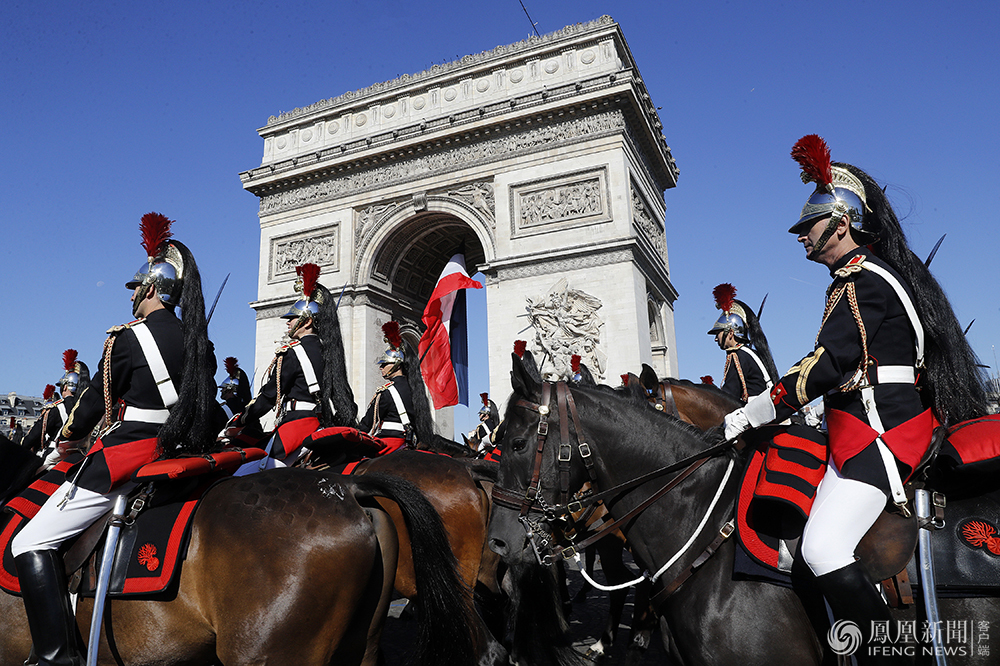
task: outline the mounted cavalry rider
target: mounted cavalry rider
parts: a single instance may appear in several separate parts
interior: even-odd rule
[[[717,308],[722,309],[722,314],[707,334],[715,336],[716,344],[726,353],[723,383],[721,389],[745,403],[751,398],[771,389],[778,374],[766,338],[752,309],[743,302],[735,299],[736,289],[731,284],[725,283],[715,287],[713,294]]]
[[[987,413],[984,376],[948,301],[935,279],[909,248],[895,214],[882,189],[866,173],[851,165],[831,162],[828,146],[819,136],[809,134],[796,144],[791,154],[803,168],[803,181],[817,183],[797,222],[789,229],[803,245],[808,259],[828,266],[833,277],[814,350],[799,362],[770,391],[725,417],[725,435],[731,439],[749,428],[786,418],[816,397],[824,396],[829,436],[829,459],[801,539],[801,556],[812,571],[836,618],[852,620],[868,635],[873,622],[890,619],[887,606],[854,553],[858,543],[890,501],[904,511],[903,485],[928,449],[934,427],[969,419]]]
[[[290,466],[306,453],[302,445],[303,440],[322,426],[354,425],[357,409],[347,377],[343,346],[336,306],[330,293],[318,280],[320,269],[316,264],[304,264],[296,268],[298,278],[295,287],[299,297],[282,318],[287,320],[289,342],[280,345],[265,375],[264,383],[257,395],[247,406],[244,412],[234,418],[233,423],[240,426],[258,423],[266,413],[278,406],[275,430],[265,448],[269,455],[260,462],[247,463],[235,473],[239,476],[269,468]]]
[[[484,392],[480,394],[483,405],[478,412],[480,423],[473,431],[468,434],[468,440],[470,445],[476,447],[478,453],[485,454],[488,450],[492,449],[492,442],[491,437],[500,421],[498,409],[495,403],[489,399],[489,394]]]
[[[385,342],[389,345],[377,361],[381,375],[387,382],[377,388],[359,425],[359,430],[367,433],[382,441],[385,447],[380,451],[380,455],[388,454],[408,445],[412,448],[416,442],[416,435],[413,422],[414,408],[410,382],[406,372],[408,365],[407,353],[396,321],[390,321],[382,326]]]
[[[11,544],[38,664],[51,666],[84,664],[76,641],[77,632],[69,597],[60,546],[112,508],[117,498],[135,488],[130,478],[136,469],[165,455],[201,452],[215,441],[212,426],[215,360],[209,343],[199,271],[191,253],[183,244],[171,239],[170,220],[155,212],[142,217],[141,230],[147,261],[126,285],[132,292],[134,322],[112,328],[92,384],[81,392],[61,434],[60,446],[68,446],[85,439],[103,418],[106,422],[86,456],[67,473],[67,481],[53,493]],[[174,312],[180,306],[181,317]]]
[[[221,406],[226,415],[227,421],[244,411],[252,398],[249,378],[246,373],[239,365],[238,359],[234,357],[228,357],[223,360],[227,376],[219,386],[221,402]]]
[[[45,393],[52,391],[51,395],[43,395],[44,407],[40,418],[36,421],[23,440],[22,445],[37,452],[42,459],[44,469],[50,469],[70,452],[59,449],[56,445],[60,432],[75,404],[76,398],[90,384],[90,372],[86,364],[78,360],[78,351],[68,348],[63,354],[64,373],[55,386],[47,385]],[[59,395],[54,394],[58,386]]]

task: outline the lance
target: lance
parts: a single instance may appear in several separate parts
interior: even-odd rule
[[[213,315],[218,302],[231,274],[230,272],[225,278],[216,295],[210,310],[207,316],[206,321],[206,326],[210,322]]]

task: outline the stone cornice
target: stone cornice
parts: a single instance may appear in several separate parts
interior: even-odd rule
[[[658,185],[665,189],[675,185],[678,172],[662,132],[662,125],[618,25],[607,17],[589,23],[569,27],[544,38],[537,38],[456,61],[439,75],[400,79],[307,107],[259,130],[265,144],[261,166],[239,174],[244,188],[260,196],[261,190],[296,186],[284,180],[294,177],[306,180],[324,177],[326,173],[352,168],[356,162],[384,162],[402,154],[430,150],[494,131],[511,123],[537,121],[537,116],[563,115],[612,99],[617,106],[631,108],[634,121],[630,131],[640,137],[643,158],[656,164]]]
[[[302,118],[318,112],[325,112],[412,87],[416,84],[422,84],[479,66],[487,66],[496,61],[509,59],[518,55],[526,56],[542,48],[555,49],[563,42],[616,25],[610,16],[605,15],[592,21],[570,25],[542,36],[534,36],[512,44],[498,46],[491,50],[465,56],[457,60],[442,64],[436,64],[418,73],[403,75],[393,80],[374,84],[362,89],[347,92],[336,97],[321,100],[311,105],[280,113],[268,119],[267,127]]]

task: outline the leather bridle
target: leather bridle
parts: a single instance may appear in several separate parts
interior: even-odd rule
[[[536,446],[531,476],[526,490],[522,493],[496,484],[492,492],[493,501],[500,506],[518,511],[518,519],[524,527],[539,564],[547,566],[572,556],[630,521],[684,480],[709,460],[733,448],[733,442],[727,441],[603,491],[599,490],[591,447],[586,441],[573,396],[565,382],[545,382],[542,386],[541,402],[537,403],[521,398],[514,403],[516,407],[535,412],[540,416],[536,429]],[[647,498],[618,519],[603,523],[597,531],[589,534],[577,534],[576,525],[584,523],[598,503],[672,473],[678,472]],[[560,442],[556,461],[559,481],[558,500],[550,505],[543,497],[541,486],[541,471],[544,450],[549,436],[551,409],[549,404],[555,386]],[[573,449],[569,435],[569,419],[572,419],[577,439],[577,448],[590,478],[591,492],[569,501],[569,479]],[[548,523],[553,534],[559,522],[559,531],[570,541],[570,545],[550,547],[549,541],[540,528],[540,522]],[[571,515],[587,510],[584,518],[574,521]],[[729,537],[730,529],[722,538]]]

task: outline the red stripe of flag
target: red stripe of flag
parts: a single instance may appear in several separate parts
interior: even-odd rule
[[[480,289],[483,285],[470,278],[466,272],[463,253],[453,255],[441,274],[423,314],[422,319],[426,329],[418,344],[418,352],[421,359],[421,373],[431,395],[435,409],[458,404],[459,394],[455,373],[451,359],[451,347],[449,335],[452,311],[458,290],[471,288]]]

